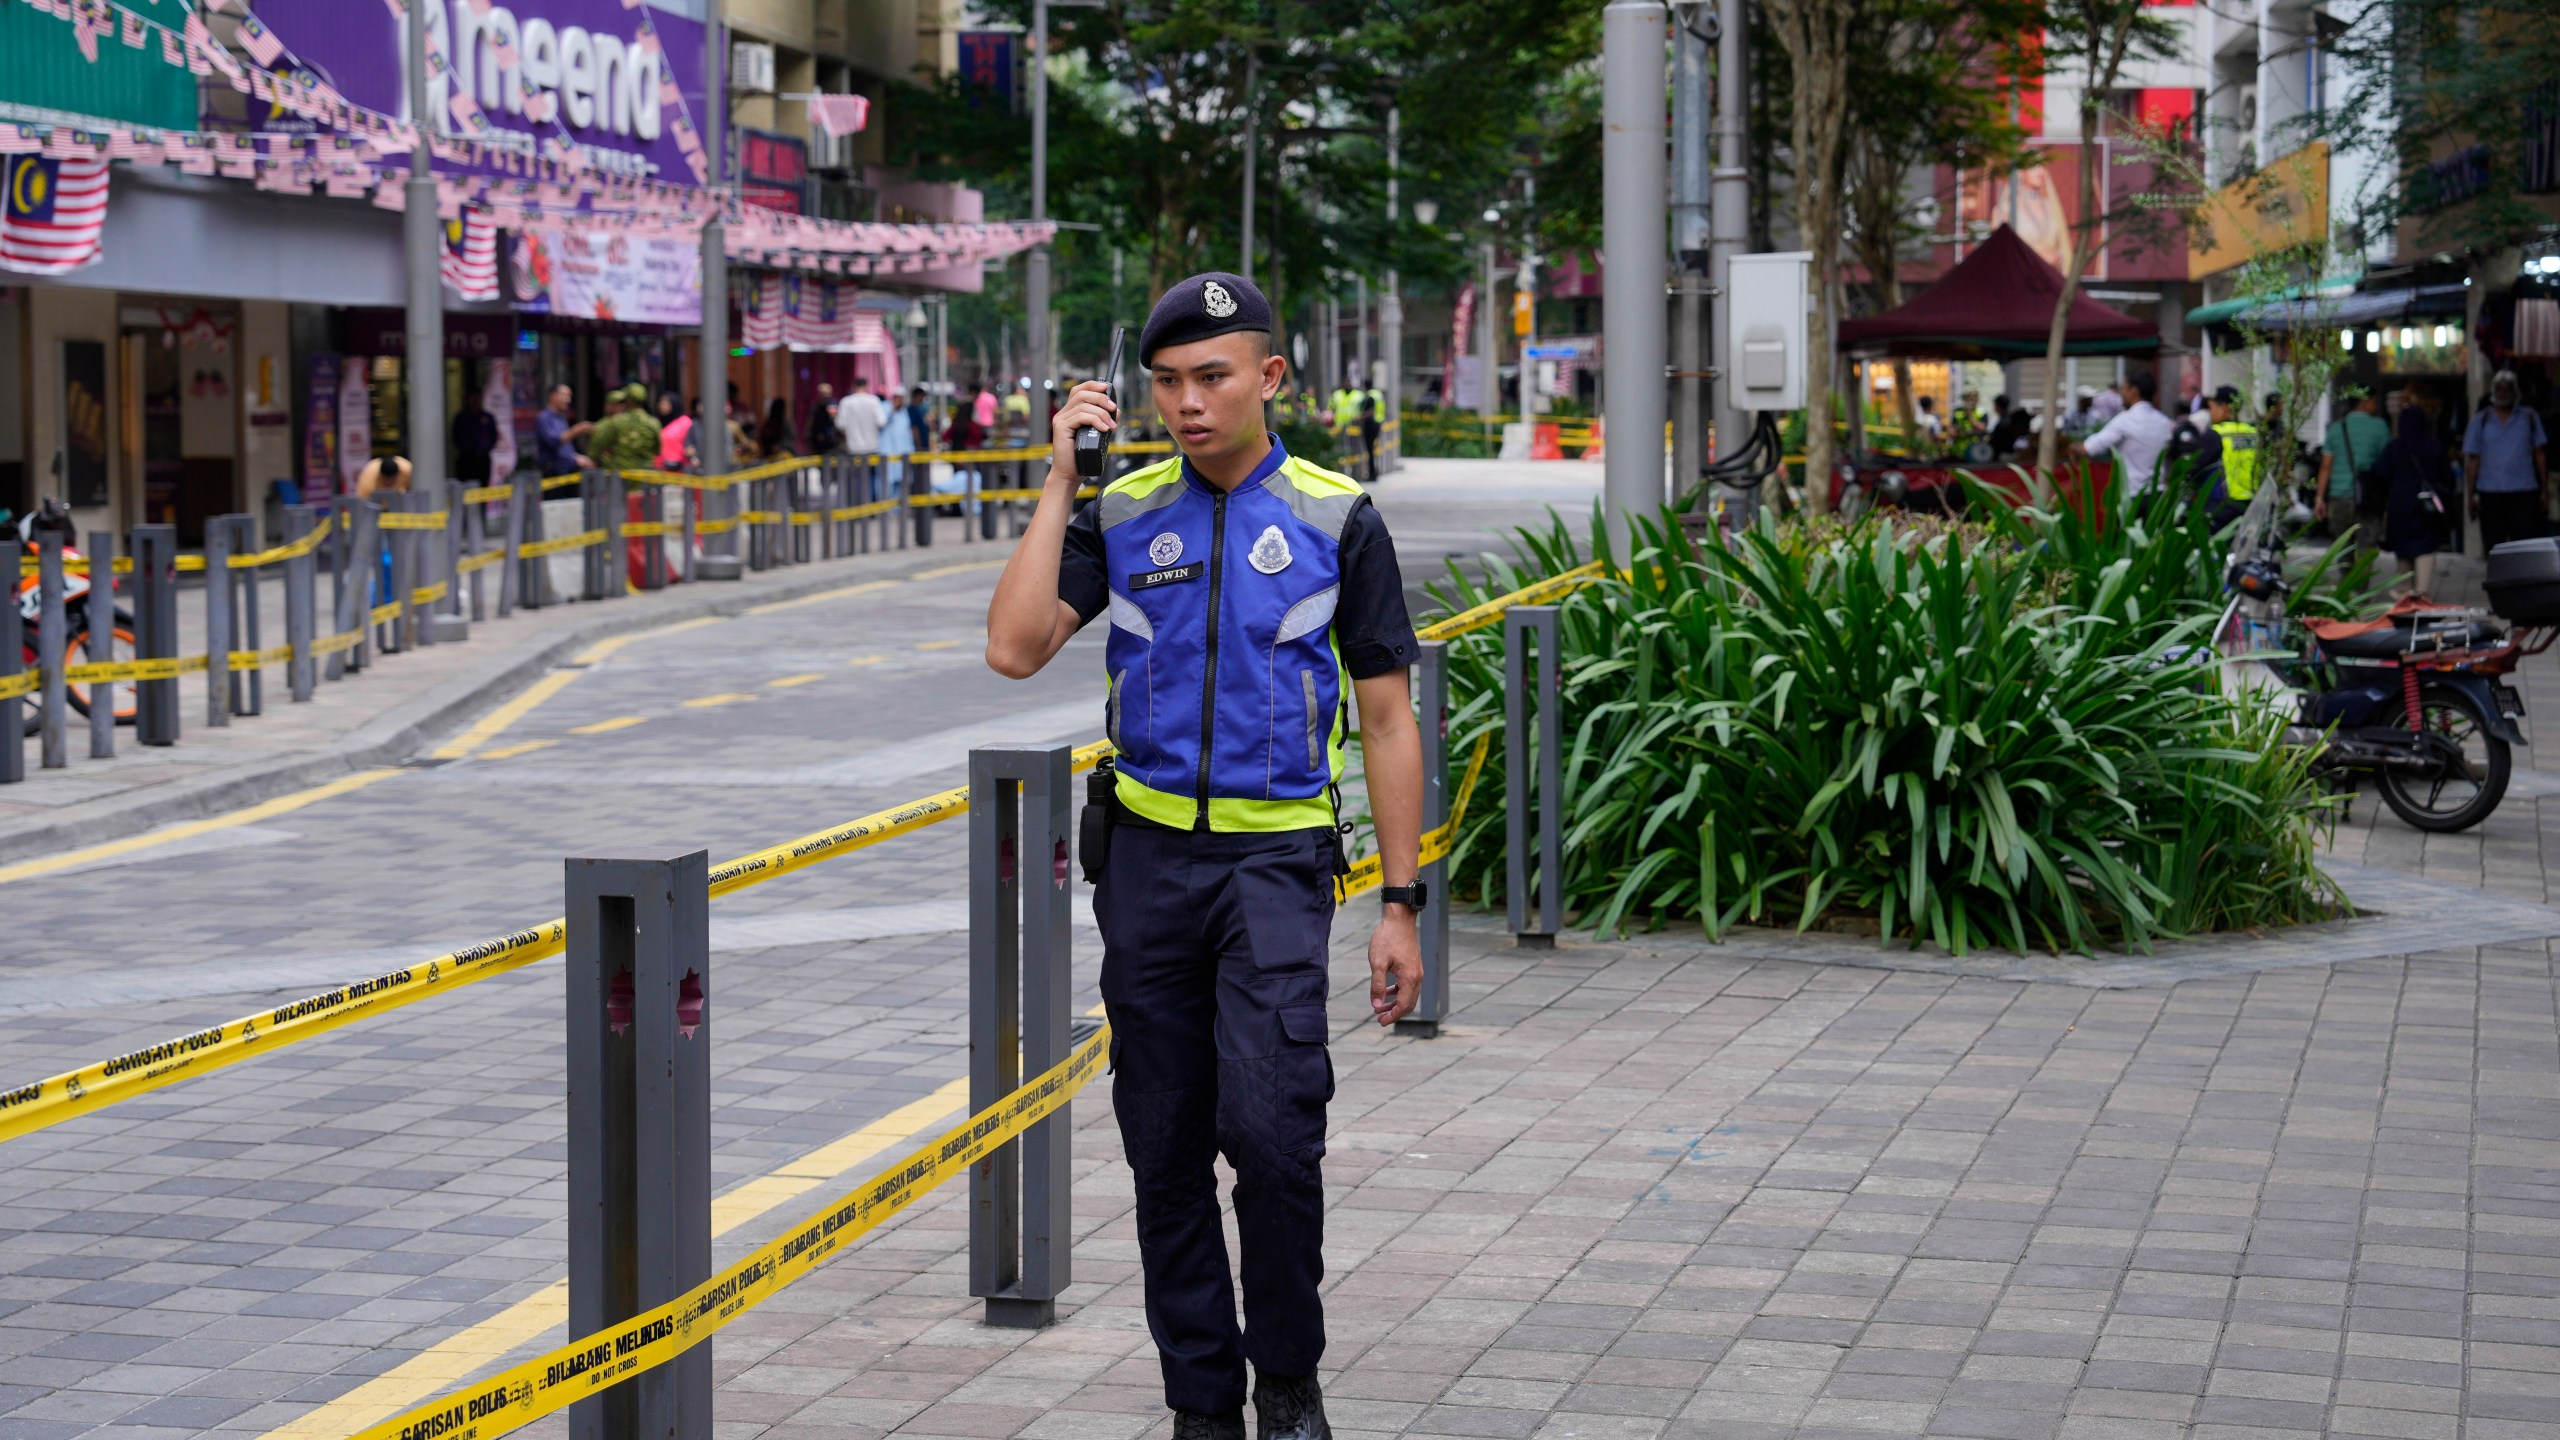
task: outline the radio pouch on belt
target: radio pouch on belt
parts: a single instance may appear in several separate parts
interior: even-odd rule
[[[1112,758],[1105,756],[1088,775],[1086,804],[1079,818],[1079,846],[1082,872],[1087,884],[1097,884],[1107,863],[1116,806],[1116,772]]]

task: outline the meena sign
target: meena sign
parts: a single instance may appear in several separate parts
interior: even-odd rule
[[[430,41],[430,105],[442,134],[534,151],[546,140],[566,139],[597,169],[688,185],[693,177],[676,139],[678,115],[701,108],[704,30],[698,21],[621,0],[516,0],[483,6],[478,0],[410,0],[425,5]],[[346,0],[258,0],[257,14],[297,61],[357,105],[405,116],[401,81],[405,52],[403,23],[389,6]]]

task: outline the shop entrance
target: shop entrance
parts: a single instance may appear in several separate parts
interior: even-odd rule
[[[239,510],[238,481],[237,312],[177,302],[124,306],[119,320],[123,385],[116,387],[127,514],[138,514],[145,523],[176,525],[181,547],[200,548],[207,519]]]

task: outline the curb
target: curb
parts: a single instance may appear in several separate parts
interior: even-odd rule
[[[657,593],[678,598],[643,607],[616,607],[588,622],[574,624],[538,648],[490,672],[457,676],[381,714],[323,749],[256,761],[146,790],[66,807],[75,812],[43,817],[25,828],[0,831],[0,863],[20,861],[133,835],[175,822],[207,818],[370,768],[402,764],[429,742],[460,728],[462,720],[517,693],[599,640],[699,618],[735,616],[751,608],[874,580],[901,580],[921,571],[1011,554],[1009,539],[894,551],[908,563],[863,566],[858,555],[846,569],[821,560],[782,573],[789,578],[767,579],[750,571],[741,582],[698,582]],[[582,607],[602,608],[601,602],[575,602]]]

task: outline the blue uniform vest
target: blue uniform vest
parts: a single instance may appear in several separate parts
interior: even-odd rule
[[[1107,732],[1117,751],[1117,792],[1123,804],[1145,818],[1180,829],[1281,831],[1334,825],[1331,789],[1340,782],[1349,686],[1331,625],[1340,589],[1340,539],[1363,495],[1354,480],[1289,457],[1276,444],[1264,463],[1234,491],[1222,494],[1177,457],[1113,481],[1097,498],[1109,589]]]

